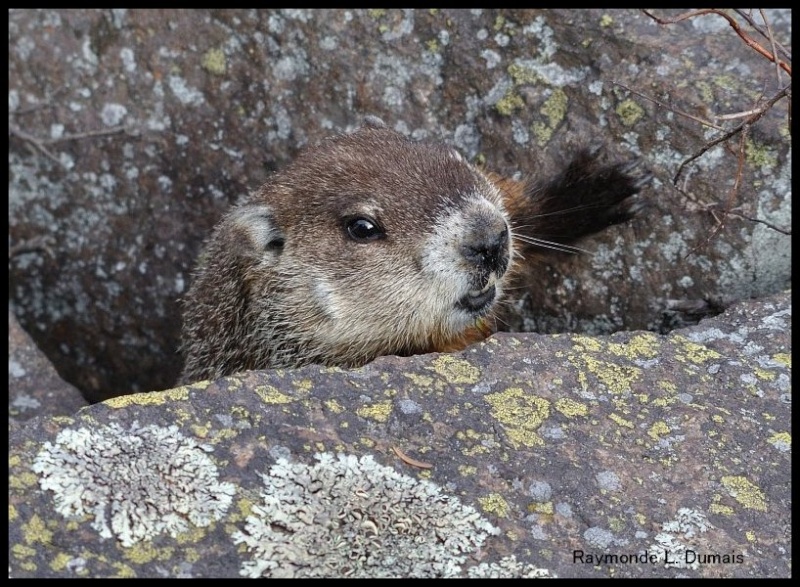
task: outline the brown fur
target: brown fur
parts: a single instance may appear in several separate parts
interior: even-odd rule
[[[529,240],[535,237],[563,245],[631,217],[641,204],[636,194],[645,180],[631,173],[634,167],[603,163],[598,150],[581,151],[561,174],[547,182],[512,180],[476,169],[445,144],[414,143],[373,119],[354,133],[336,136],[310,148],[225,216],[209,239],[184,302],[183,349],[186,359],[183,381],[220,376],[247,369],[298,366],[311,363],[358,366],[381,355],[455,351],[486,337],[494,330],[493,311],[517,259],[548,252]]]

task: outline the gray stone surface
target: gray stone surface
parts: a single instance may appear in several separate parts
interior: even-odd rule
[[[655,173],[650,210],[628,225],[617,227],[583,245],[592,254],[553,260],[512,303],[507,322],[511,329],[604,333],[619,329],[655,329],[685,322],[686,317],[665,311],[675,301],[696,306],[758,296],[785,289],[790,277],[790,238],[764,225],[728,216],[719,231],[713,217],[670,187],[678,165],[713,135],[708,129],[622,88],[629,87],[703,119],[747,110],[776,91],[775,67],[744,45],[721,18],[710,15],[665,28],[634,10],[421,10],[251,11],[17,10],[9,12],[9,235],[13,247],[39,239],[48,246],[10,259],[10,296],[16,316],[64,377],[94,400],[126,392],[168,388],[180,372],[178,300],[190,283],[190,269],[206,235],[225,209],[308,143],[358,123],[363,114],[377,114],[411,137],[445,140],[494,171],[538,173],[562,162],[575,143],[606,141],[623,155],[639,154]],[[732,194],[738,160],[720,145],[690,167],[685,188],[703,205],[715,203],[788,228],[791,198],[790,147],[786,135],[785,107],[780,107],[752,127],[739,191]],[[790,45],[790,11],[767,12],[780,42]]]
[[[160,392],[134,394],[93,405],[72,416],[30,419],[9,434],[9,568],[11,577],[136,576],[435,575],[602,577],[787,577],[791,575],[791,298],[786,293],[737,305],[720,316],[665,336],[639,331],[596,337],[576,335],[499,334],[459,354],[383,358],[355,371],[316,367],[249,373]]]
[[[9,422],[21,423],[36,416],[72,415],[80,408],[89,404],[78,390],[61,379],[52,364],[38,348],[33,340],[20,326],[13,314],[9,311],[9,394]]]

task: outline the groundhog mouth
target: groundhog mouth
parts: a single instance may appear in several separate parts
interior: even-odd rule
[[[496,298],[496,288],[494,279],[490,279],[486,286],[482,289],[478,290],[471,290],[456,303],[457,307],[468,311],[474,314],[482,314],[486,313]]]

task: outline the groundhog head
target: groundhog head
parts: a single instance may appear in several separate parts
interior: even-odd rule
[[[296,366],[313,363],[356,367],[384,354],[409,354],[444,347],[491,312],[503,289],[504,278],[512,258],[511,237],[500,191],[487,177],[447,145],[413,142],[371,118],[366,125],[351,133],[335,136],[305,150],[296,160],[234,208],[220,222],[207,245],[184,305],[185,381],[224,375],[245,369]]]

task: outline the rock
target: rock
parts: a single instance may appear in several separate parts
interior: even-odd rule
[[[169,388],[178,376],[179,303],[201,244],[222,213],[241,195],[255,188],[306,144],[357,124],[365,114],[377,114],[413,138],[445,140],[494,171],[540,173],[563,163],[575,143],[607,142],[623,157],[640,156],[655,173],[649,212],[582,245],[590,254],[554,260],[512,304],[507,323],[512,330],[607,332],[622,329],[663,330],[692,321],[692,316],[669,308],[715,306],[783,290],[791,277],[790,236],[770,228],[790,226],[791,160],[783,102],[752,127],[737,190],[737,157],[719,145],[686,169],[685,197],[671,186],[679,165],[709,140],[710,130],[639,95],[644,94],[701,119],[749,110],[778,91],[774,66],[745,45],[721,17],[709,15],[664,27],[634,10],[285,10],[150,11],[146,10],[13,10],[9,12],[9,233],[12,246],[39,238],[50,239],[50,250],[11,257],[9,299],[21,323],[66,379],[94,401],[125,392]],[[790,11],[766,11],[779,42],[790,45]],[[770,224],[721,214],[724,207]],[[717,123],[731,129],[741,119]]]
[[[12,577],[184,576],[191,577],[366,575],[625,577],[786,577],[791,575],[791,300],[788,293],[735,305],[720,316],[667,335],[638,331],[602,336],[501,333],[458,354],[382,358],[354,371],[320,367],[254,372],[160,392],[134,394],[93,405],[72,416],[36,419],[10,433],[9,571]]]
[[[51,363],[38,348],[34,342],[20,326],[13,314],[9,311],[9,421],[20,424],[36,416],[47,416],[70,415],[88,404],[79,391],[61,379]]]

